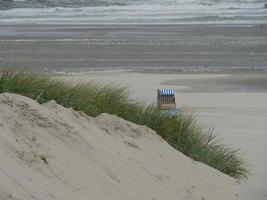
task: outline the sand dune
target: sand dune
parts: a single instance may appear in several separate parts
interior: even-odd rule
[[[194,162],[168,145],[161,137],[147,127],[139,126],[112,115],[102,114],[95,118],[89,117],[81,112],[77,112],[63,107],[52,101],[42,105],[31,99],[17,95],[4,93],[0,95],[0,199],[14,199],[25,200],[36,199],[41,200],[60,199],[64,200],[83,199],[103,200],[108,199],[120,200],[132,199],[145,200],[152,199],[156,200],[179,199],[199,200],[238,199],[238,195],[234,191],[235,180],[201,163]]]

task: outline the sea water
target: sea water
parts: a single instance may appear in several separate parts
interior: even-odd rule
[[[104,23],[121,24],[126,23],[141,24],[146,23],[193,24],[243,24],[267,23],[267,15],[266,0],[0,0],[0,24],[18,24],[32,23],[43,24],[56,24],[61,23],[70,24],[74,23],[85,24],[95,24]]]

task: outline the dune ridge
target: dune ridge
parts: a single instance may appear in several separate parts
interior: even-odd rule
[[[67,200],[78,199],[89,199],[100,200],[107,199],[121,200],[134,199],[143,200],[184,199],[195,200],[238,199],[238,195],[235,190],[236,180],[204,164],[192,160],[173,148],[152,130],[144,126],[137,125],[113,115],[103,113],[95,118],[90,117],[83,113],[59,105],[53,100],[42,105],[29,98],[14,94],[5,93],[0,95],[0,199],[13,199],[26,200],[35,199],[42,200],[62,199]]]

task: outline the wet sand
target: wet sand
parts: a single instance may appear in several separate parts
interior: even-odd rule
[[[177,106],[184,107],[188,110],[194,112],[202,124],[208,128],[212,125],[216,126],[214,132],[219,138],[223,138],[222,142],[233,147],[235,149],[240,149],[240,152],[244,159],[248,161],[251,174],[248,181],[237,188],[240,194],[240,199],[245,200],[257,199],[262,200],[267,199],[267,159],[266,155],[267,151],[267,95],[266,88],[267,74],[204,74],[162,74],[118,72],[107,72],[76,74],[61,74],[60,78],[76,82],[86,82],[90,80],[108,82],[113,82],[127,86],[131,95],[140,99],[144,99],[150,102],[156,102],[156,89],[161,88],[173,88],[177,91],[176,96]],[[238,88],[233,86],[238,84]],[[251,81],[253,83],[250,88]]]
[[[150,69],[183,68],[187,69],[192,68],[267,68],[267,25],[0,25],[0,68],[23,68],[49,71],[53,70],[80,71],[108,69]]]

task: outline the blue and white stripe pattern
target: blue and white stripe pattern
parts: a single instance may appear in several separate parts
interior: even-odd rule
[[[159,91],[160,95],[174,95],[175,94],[175,90],[173,89],[160,89]]]

